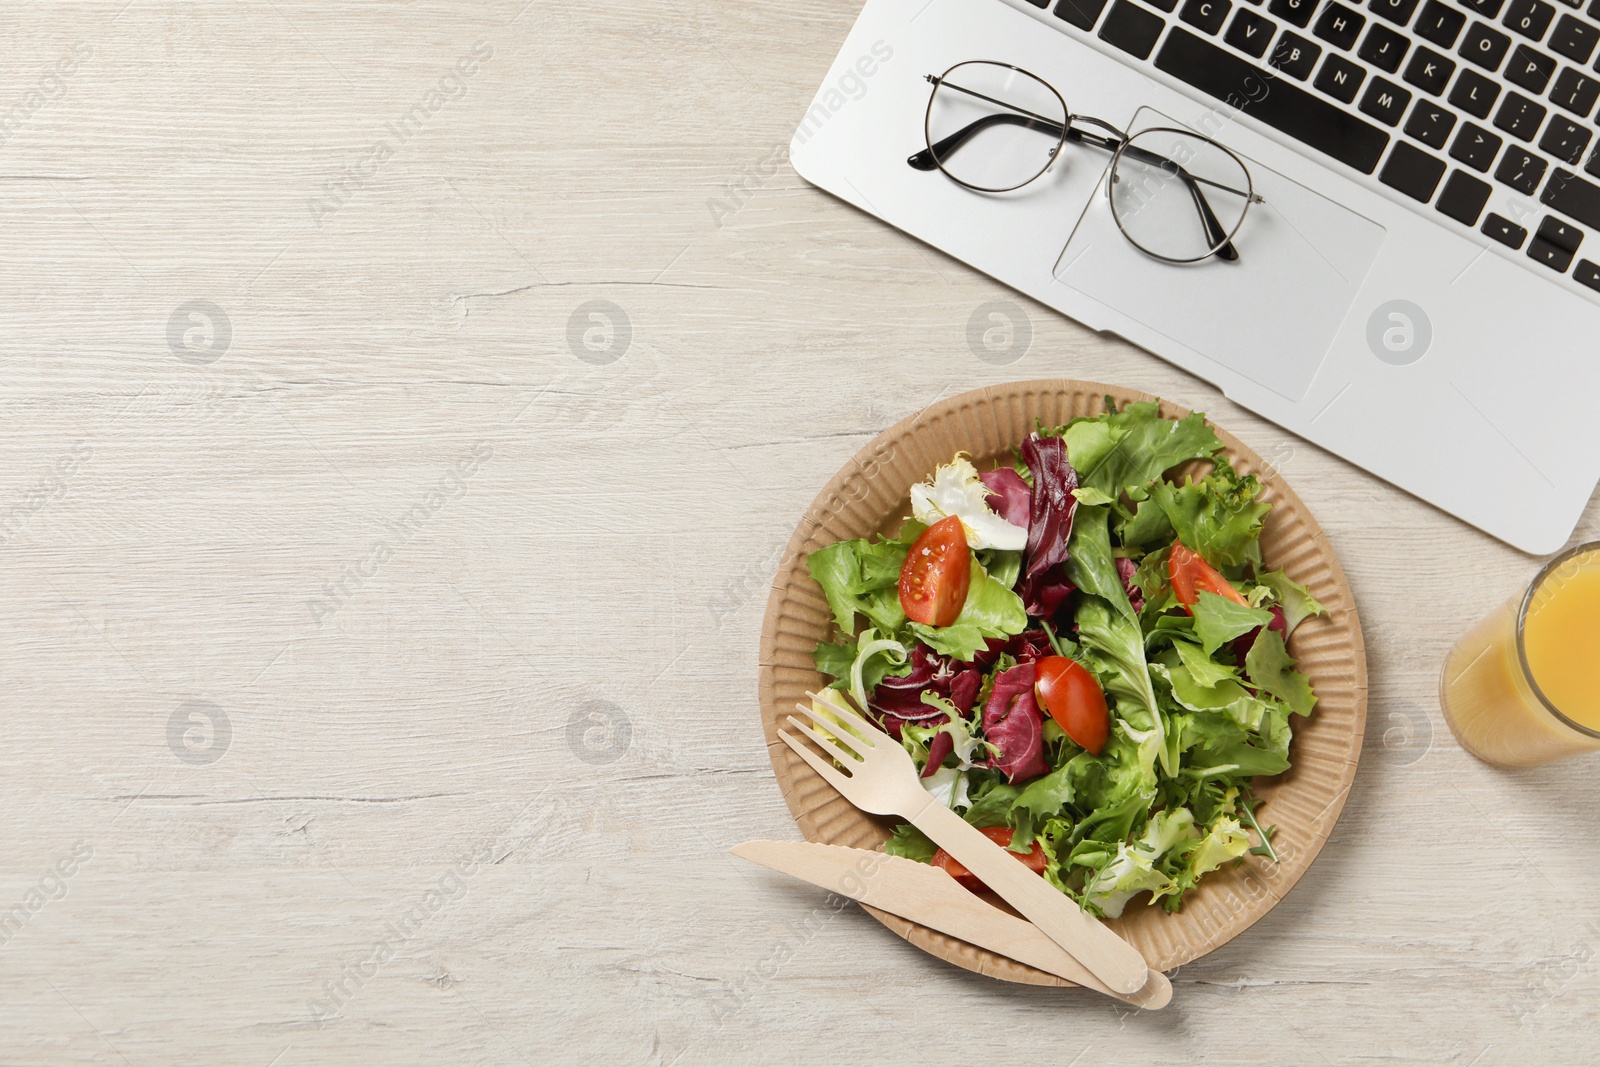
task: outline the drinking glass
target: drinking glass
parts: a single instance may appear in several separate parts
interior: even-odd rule
[[[1513,596],[1467,632],[1448,656],[1441,677],[1441,705],[1446,721],[1460,744],[1471,754],[1489,763],[1512,767],[1531,766],[1600,749],[1600,542],[1593,542],[1565,551],[1544,565],[1525,592]]]

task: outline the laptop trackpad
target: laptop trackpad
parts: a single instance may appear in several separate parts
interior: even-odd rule
[[[1115,223],[1103,179],[1055,266],[1055,278],[1293,402],[1303,399],[1386,234],[1383,227],[1246,158],[1255,188],[1265,201],[1251,207],[1234,241],[1240,258],[1232,263],[1212,258],[1190,265],[1169,264],[1147,256],[1126,240]],[[1146,107],[1136,114],[1133,129],[1181,124]]]

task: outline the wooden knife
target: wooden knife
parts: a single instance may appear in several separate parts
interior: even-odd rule
[[[735,855],[929,927],[1136,1006],[1152,1009],[1163,1008],[1171,999],[1171,984],[1161,972],[1151,969],[1144,988],[1127,995],[1114,992],[1032,923],[1000,910],[963,888],[943,870],[916,861],[867,850],[807,842],[752,841],[736,845],[730,851]]]

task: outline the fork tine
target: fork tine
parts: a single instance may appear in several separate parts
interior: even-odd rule
[[[834,719],[829,717],[832,713],[830,705],[823,705],[829,711],[826,715],[814,708],[802,703],[796,703],[796,710],[802,713],[808,721],[815,723],[829,734],[838,738],[840,743],[854,753],[864,758],[866,753],[874,747],[875,743],[872,737],[861,738]]]
[[[815,702],[820,703],[839,718],[843,723],[870,743],[875,743],[877,737],[881,732],[856,712],[850,705],[849,701],[835,700],[831,695],[827,696],[815,693],[806,694]]]
[[[814,753],[792,735],[780,728],[777,732],[780,739],[818,773],[825,781],[839,792],[844,795],[848,787],[848,778]]]
[[[792,716],[787,716],[788,724],[803,733],[825,751],[834,754],[836,758],[854,757],[864,761],[864,754],[850,744],[851,735],[846,731],[840,731],[834,735],[836,740],[830,741],[804,723]],[[830,725],[817,720],[822,726]]]

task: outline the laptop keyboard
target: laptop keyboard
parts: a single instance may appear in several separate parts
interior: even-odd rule
[[[1600,0],[1368,0],[1366,5],[1330,0],[1029,0],[1074,28],[1100,40],[1410,198],[1444,225],[1472,228],[1553,272],[1600,292],[1600,264],[1578,254],[1585,250],[1600,260],[1600,238],[1585,231],[1600,231],[1600,153],[1590,119],[1600,97],[1600,27]]]

